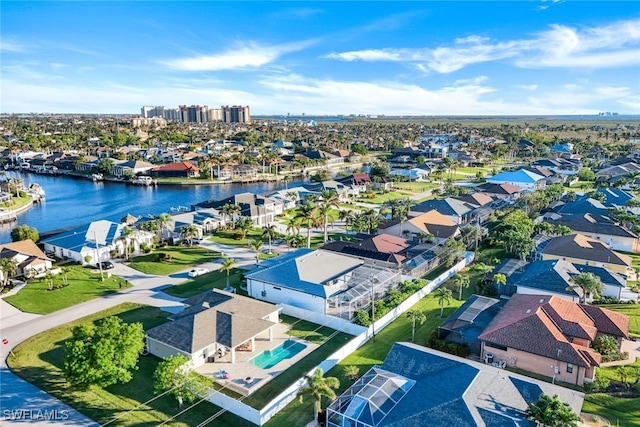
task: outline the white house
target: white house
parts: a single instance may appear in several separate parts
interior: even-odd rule
[[[544,187],[544,177],[542,176],[526,170],[521,169],[513,172],[502,172],[497,174],[492,177],[486,179],[486,182],[494,184],[509,184],[523,189],[524,190],[533,191]]]
[[[52,259],[46,256],[44,252],[30,239],[21,241],[0,245],[0,259],[10,259],[14,261],[16,265],[16,271],[15,276],[22,276],[35,277],[52,269]],[[0,281],[4,280],[4,271],[0,270]]]

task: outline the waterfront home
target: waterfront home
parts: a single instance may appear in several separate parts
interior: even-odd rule
[[[523,189],[514,185],[509,184],[505,183],[501,184],[483,183],[475,188],[476,192],[481,192],[489,195],[495,198],[501,199],[510,202],[517,200],[519,196]]]
[[[112,251],[118,254],[124,254],[125,248],[125,243],[130,244],[134,251],[139,249],[139,246],[145,243],[150,246],[153,242],[153,234],[135,229],[135,234],[129,237],[130,242],[126,242],[122,232],[127,225],[104,220],[99,220],[67,231],[42,240],[45,253],[64,259],[71,259],[83,265],[88,264],[97,264],[98,262],[110,260]]]
[[[278,306],[220,290],[215,289],[196,295],[184,301],[186,308],[181,312],[172,316],[173,320],[146,331],[147,350],[156,357],[164,358],[181,354],[189,358],[194,367],[214,361],[215,356],[229,351],[231,355],[231,364],[235,363],[237,351],[254,351],[256,340],[273,340],[273,327],[279,323],[279,314],[281,310]]]
[[[134,175],[141,174],[147,172],[155,167],[153,164],[147,162],[136,160],[130,160],[126,161],[119,161],[111,168],[110,172],[113,176],[120,177],[127,175]]]
[[[201,209],[194,211],[176,213],[171,215],[172,222],[169,226],[171,234],[169,237],[173,242],[181,241],[184,237],[182,233],[183,228],[191,225],[195,226],[198,231],[197,235],[192,237],[202,239],[203,235],[211,233],[215,230],[222,228],[225,224],[225,219],[217,209],[210,208],[208,209]]]
[[[24,240],[11,243],[0,245],[0,259],[10,259],[14,261],[17,267],[14,276],[18,277],[22,276],[27,277],[37,277],[47,271],[52,269],[52,265],[53,259],[49,258],[32,240]],[[0,270],[0,282],[5,280],[5,272]]]
[[[272,223],[275,219],[275,217],[283,212],[283,206],[282,202],[276,200],[266,196],[249,193],[242,193],[223,199],[206,201],[197,204],[192,207],[195,209],[212,208],[219,210],[227,204],[240,206],[240,216],[250,218],[256,226],[263,226]]]
[[[176,163],[171,163],[161,166],[155,167],[149,170],[149,172],[152,177],[167,178],[197,178],[200,174],[198,167],[187,161]]]
[[[273,193],[267,194],[267,197],[283,204],[283,210],[293,209],[297,206],[303,204],[307,196],[312,195],[319,198],[321,193],[317,191],[311,191],[302,186],[292,187],[294,188],[283,189]]]
[[[328,243],[322,246],[322,249],[357,257],[383,261],[395,264],[400,266],[407,257],[406,253],[413,245],[404,238],[384,233],[380,233],[375,236],[366,238],[358,242],[350,241],[337,241]]]
[[[593,381],[596,375],[595,368],[601,364],[601,355],[593,350],[592,345],[599,336],[606,335],[616,338],[619,350],[623,338],[628,338],[629,326],[629,317],[594,305],[579,304],[556,296],[516,294],[512,296],[479,337],[482,345],[482,358],[497,361],[504,361],[507,365],[549,377],[556,381],[579,385]]]
[[[380,366],[373,366],[326,408],[327,427],[360,426],[391,427],[411,427],[424,425],[469,427],[474,426],[522,426],[531,424],[524,414],[529,404],[536,402],[543,393],[552,396],[556,395],[576,413],[580,413],[584,398],[583,393],[511,372],[486,364],[458,357],[411,343],[397,342],[393,346]]]
[[[460,233],[458,225],[447,216],[440,213],[437,210],[433,209],[418,216],[412,217],[405,221],[392,220],[379,225],[378,232],[400,237],[411,238],[415,240],[420,240],[421,236],[430,236],[430,239],[436,244],[443,244],[447,239],[457,237]]]

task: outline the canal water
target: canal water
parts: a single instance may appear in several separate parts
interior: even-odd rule
[[[105,219],[118,222],[128,213],[135,216],[154,215],[185,207],[189,209],[191,205],[207,200],[224,198],[241,192],[265,193],[285,188],[285,183],[220,184],[204,185],[160,185],[147,187],[127,185],[122,183],[98,182],[77,178],[14,172],[9,172],[9,177],[18,177],[23,179],[27,187],[33,183],[38,183],[46,193],[46,200],[18,216],[17,222],[0,225],[0,243],[11,242],[10,232],[17,225],[27,224],[41,232],[85,224],[96,220]],[[302,182],[290,182],[289,187],[298,185]]]

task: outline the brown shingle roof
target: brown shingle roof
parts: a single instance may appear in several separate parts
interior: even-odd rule
[[[0,245],[0,250],[7,249],[23,254],[32,256],[43,259],[49,259],[46,255],[31,239]]]
[[[588,237],[578,233],[573,235],[554,237],[541,252],[544,254],[567,257],[604,263],[619,265],[631,266],[632,261],[629,256],[615,252],[602,242]]]

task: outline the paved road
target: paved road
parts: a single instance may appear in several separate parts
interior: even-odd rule
[[[144,274],[116,261],[114,268],[107,272],[122,277],[131,282],[133,286],[110,295],[96,299],[45,315],[24,314],[0,298],[0,319],[1,335],[9,338],[9,344],[0,346],[0,425],[20,425],[27,424],[31,426],[71,425],[94,426],[95,422],[48,394],[13,374],[7,367],[6,358],[15,346],[34,335],[52,328],[109,308],[125,302],[132,302],[154,306],[170,312],[176,312],[182,310],[181,298],[174,297],[162,292],[163,288],[188,280],[188,269],[168,276]],[[221,250],[238,261],[239,267],[252,269],[256,261],[253,252],[247,249],[221,246],[208,242],[202,245],[217,251]],[[209,262],[199,265],[212,271],[220,268],[220,263]]]

